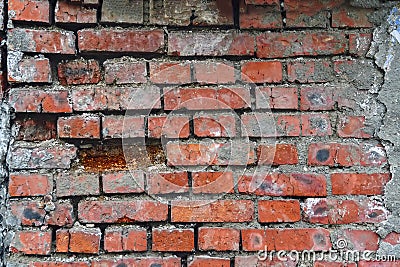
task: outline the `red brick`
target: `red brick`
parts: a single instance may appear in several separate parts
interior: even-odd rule
[[[258,165],[277,165],[294,164],[298,164],[298,151],[296,146],[291,144],[280,144],[272,145],[264,144],[266,145],[260,144],[257,149]]]
[[[69,94],[67,90],[52,91],[48,91],[37,89],[33,90],[27,89],[11,89],[9,93],[9,102],[16,112],[24,112],[47,113],[72,113],[72,106],[69,102]]]
[[[103,138],[140,138],[138,137],[145,138],[145,116],[128,116],[130,115],[120,116],[111,115],[102,117],[102,134]]]
[[[193,185],[192,189],[194,194],[216,194],[229,193],[233,193],[234,186],[234,182],[233,173],[229,171],[225,171],[223,172],[196,172],[192,173]]]
[[[176,172],[172,173],[151,173],[147,175],[147,193],[152,195],[155,194],[183,193],[189,191],[188,174],[187,172]]]
[[[84,223],[116,223],[139,222],[164,221],[167,219],[168,211],[168,206],[164,204],[157,202],[142,200],[132,200],[128,201],[120,200],[110,200],[106,201],[81,201],[78,206],[78,212],[79,220]]]
[[[364,173],[332,173],[331,176],[332,190],[332,194],[337,195],[382,195],[386,184],[390,179],[390,173],[370,173],[372,174]]]
[[[158,258],[154,257],[147,257],[145,258],[132,258],[114,259],[93,260],[91,266],[92,267],[110,267],[127,266],[157,266],[176,267],[180,267],[181,265],[181,259],[176,257],[162,257]]]
[[[264,5],[273,7],[277,9],[278,11],[280,8],[280,1],[278,0],[245,0],[245,3],[249,5]]]
[[[234,66],[232,62],[223,62],[206,61],[202,62],[193,62],[194,72],[194,81],[195,81],[201,84],[232,84],[236,82],[235,75],[235,70]]]
[[[239,179],[238,188],[239,193],[249,194],[253,194],[261,196],[326,196],[327,192],[327,184],[325,175],[311,174],[290,173],[288,174],[267,174],[257,173],[253,175],[244,175]]]
[[[366,55],[369,50],[372,40],[372,34],[368,33],[353,33],[349,34],[349,50],[350,54],[362,57]]]
[[[345,262],[347,263],[335,262],[319,261],[315,261],[313,267],[357,267],[357,264],[355,263],[351,263]]]
[[[61,226],[59,227],[66,226],[71,227],[75,221],[73,211],[73,207],[71,203],[69,202],[62,202],[58,203],[55,203],[55,209],[47,214],[45,218],[45,224],[57,226]]]
[[[124,58],[114,59],[108,60],[104,62],[105,72],[105,80],[106,84],[120,84],[145,83],[147,80],[147,73],[146,62],[141,61],[137,61],[134,59],[128,58],[122,57]]]
[[[320,228],[287,229],[275,229],[270,228],[266,229],[242,229],[242,242],[244,251],[253,251],[264,250],[266,245],[267,251],[276,250],[274,251],[283,250],[289,251],[293,250],[300,251],[304,250],[323,251],[330,249],[332,246],[330,239],[330,234],[328,230]]]
[[[337,9],[332,12],[332,27],[337,28],[343,28],[347,27],[354,28],[370,28],[374,26],[369,20],[368,16],[372,14],[374,10],[372,9],[365,9],[356,7],[352,7],[344,6],[343,8]]]
[[[191,67],[189,62],[184,61],[180,63],[178,62],[150,62],[150,79],[153,83],[162,84],[185,84],[191,82]]]
[[[297,262],[291,259],[287,256],[285,257],[281,257],[281,259],[276,258],[278,257],[271,257],[273,258],[266,257],[268,258],[264,260],[261,258],[260,260],[258,255],[254,255],[252,256],[236,256],[235,259],[235,267],[248,266],[252,266],[259,267],[268,266],[291,267],[295,267],[297,266]],[[260,249],[264,251],[264,248]]]
[[[60,197],[70,196],[87,195],[99,195],[99,176],[95,174],[82,173],[74,172],[64,172],[56,176],[56,182],[57,196]]]
[[[243,62],[241,68],[242,80],[247,82],[256,83],[265,83],[263,82],[272,83],[282,82],[282,63],[277,61],[269,61],[265,62],[259,61],[255,61],[251,62]]]
[[[81,24],[86,23],[97,23],[97,10],[91,7],[83,6],[80,4],[75,4],[65,0],[57,1],[55,12],[55,23],[77,23]]]
[[[336,89],[332,87],[318,86],[308,86],[306,87],[302,87],[300,91],[300,109],[305,111],[308,110],[318,111],[323,110],[333,110],[335,107],[335,103],[333,91]]]
[[[283,27],[282,19],[281,14],[279,10],[279,5],[277,9],[268,7],[260,6],[254,6],[248,5],[241,8],[239,23],[241,29],[279,29]]]
[[[191,88],[169,89],[164,89],[164,110],[175,110],[184,108],[190,110],[202,110],[225,109],[240,109],[250,107],[251,103],[250,90],[246,88],[226,88],[223,87],[219,88]]]
[[[152,251],[164,251],[187,252],[194,251],[195,247],[194,246],[194,229],[162,229],[164,228],[156,229],[158,228],[152,230]]]
[[[129,193],[140,193],[144,192],[145,182],[144,173],[141,171],[122,171],[118,172],[110,172],[102,174],[103,189],[104,193],[108,194]]]
[[[319,165],[330,166],[334,166],[336,159],[336,155],[338,148],[338,144],[330,143],[332,144],[320,143],[312,143],[314,144],[310,144],[308,152],[308,164],[311,165]]]
[[[289,62],[287,67],[288,71],[288,82],[294,82],[296,81],[301,83],[320,82],[328,82],[336,78],[332,67],[330,62],[326,60],[313,60],[311,61],[299,61]]]
[[[196,256],[191,260],[189,260],[188,265],[188,267],[202,267],[211,266],[226,267],[230,267],[230,259],[228,258],[221,258],[202,256]]]
[[[77,253],[94,254],[98,254],[99,252],[100,245],[101,233],[99,228],[74,228],[69,230],[70,237],[69,246],[69,252]]]
[[[8,81],[11,83],[51,83],[52,81],[50,65],[49,59],[41,57],[35,58],[27,57],[23,58],[23,53],[13,53],[8,54]]]
[[[160,95],[160,88],[153,86],[148,87],[104,87],[88,88],[74,89],[72,92],[72,100],[74,111],[90,111],[111,110],[115,111],[124,110],[148,110],[161,108]]]
[[[286,11],[286,27],[291,28],[312,28],[316,27],[321,28],[326,28],[329,24],[329,12],[324,9],[319,9],[311,8],[306,10],[302,10]],[[312,2],[314,1],[309,1]]]
[[[78,115],[76,116],[64,117],[60,117],[57,122],[58,134],[59,138],[81,138],[100,139],[100,117],[92,115]]]
[[[390,244],[394,246],[400,244],[400,234],[395,232],[392,232],[386,236],[382,241]]]
[[[296,11],[296,10],[313,12],[324,9],[327,10],[331,10],[337,7],[342,5],[345,1],[343,0],[314,0],[304,1],[290,0],[286,0],[285,3],[285,9],[288,11]]]
[[[363,251],[368,250],[373,251],[377,251],[379,247],[378,245],[379,241],[379,237],[375,232],[367,230],[363,230],[349,229],[350,230],[346,230],[338,231],[337,235],[338,239],[346,240],[348,244],[347,248],[351,248],[358,251]]]
[[[266,200],[258,200],[258,221],[261,223],[285,222],[295,222],[300,221],[301,217],[300,208],[300,202],[297,200],[272,200],[274,201]]]
[[[34,262],[30,262],[29,267],[90,267],[90,265],[88,263],[84,262],[79,262],[75,261],[66,263],[64,262],[51,261],[41,262],[36,261]]]
[[[31,231],[28,230],[24,231],[17,231],[10,245],[10,251],[13,253],[21,253],[29,255],[50,255],[51,251],[52,234],[51,230],[43,232],[41,231]]]
[[[189,120],[189,116],[179,116],[169,115],[167,116],[152,116],[148,118],[148,137],[153,138],[159,138],[163,137],[170,138],[188,138],[190,134]]]
[[[32,1],[30,0],[10,0],[8,3],[8,10],[9,18],[14,21],[26,21],[43,22],[48,24],[50,21],[49,15],[50,13],[50,5],[49,1],[37,0]]]
[[[242,136],[255,137],[266,137],[289,136],[300,136],[300,121],[299,116],[295,115],[281,115],[275,116],[270,112],[266,112],[262,113],[258,112],[259,113],[249,113],[241,115],[242,129]]]
[[[9,191],[8,190],[9,195],[13,197],[26,196],[43,196],[47,194],[51,194],[53,187],[53,179],[51,174],[29,173],[11,173],[8,187]]]
[[[52,139],[56,139],[57,135],[56,122],[56,118],[49,118],[45,120],[41,118],[35,116],[33,117],[17,119],[14,122],[15,128],[17,129],[17,133],[16,140],[33,141],[43,141]]]
[[[276,120],[277,136],[300,136],[300,117],[296,115],[279,115],[281,116],[277,116]]]
[[[355,138],[371,138],[371,136],[369,133],[365,132],[366,128],[365,121],[365,116],[344,116],[346,117],[341,117],[338,126],[338,133],[339,137],[346,138],[352,137]]]
[[[232,137],[236,136],[236,127],[235,116],[232,114],[221,114],[213,115],[203,114],[199,114],[194,116],[193,122],[194,124],[194,134],[199,137]]]
[[[161,30],[136,30],[122,29],[108,28],[106,29],[83,29],[78,31],[78,47],[81,52],[135,52],[158,53],[162,53],[164,49],[164,32]]]
[[[166,145],[168,165],[173,166],[187,166],[210,165],[246,165],[255,163],[255,154],[253,144],[234,141],[235,142],[223,143],[205,143],[207,142],[198,143],[180,144],[171,142]]]
[[[56,252],[61,253],[67,253],[69,250],[70,235],[68,230],[64,229],[58,229],[56,232]]]
[[[172,201],[172,222],[245,222],[252,221],[254,214],[254,208],[252,200],[218,200],[210,203],[206,201],[199,200],[197,201]]]
[[[75,43],[75,37],[74,33],[70,31],[58,30],[39,30],[31,29],[15,28],[8,31],[8,49],[16,51],[29,52],[39,53],[62,54],[76,54]]]
[[[300,56],[335,55],[345,53],[347,46],[347,40],[345,34],[341,33],[332,33],[321,31],[319,32],[303,32],[265,33],[260,35],[256,38],[257,48],[257,57],[262,58],[278,58]]]
[[[261,88],[256,88],[256,108],[259,109],[298,109],[298,101],[297,88],[293,87],[265,87]]]
[[[58,64],[58,74],[59,80],[62,85],[71,85],[90,84],[94,84],[98,83],[101,79],[100,67],[98,61],[94,60],[88,60],[80,59],[78,60],[69,61]]]
[[[359,261],[357,266],[360,267],[395,267],[399,266],[400,262],[399,260],[395,260],[397,261],[389,261],[385,262],[379,261],[381,262],[371,261]],[[388,259],[388,257],[385,258]]]
[[[30,201],[27,200],[23,201],[14,201],[10,202],[10,210],[13,216],[19,219],[21,225],[34,226],[42,226],[45,218],[46,212],[43,205],[38,201]]]
[[[255,48],[255,42],[254,37],[247,33],[238,33],[234,31],[218,32],[179,32],[173,31],[168,33],[168,54],[175,56],[226,56],[230,55],[235,56],[250,56],[254,54]],[[210,40],[214,40],[211,43]]]
[[[326,114],[309,114],[305,115],[301,115],[302,127],[302,135],[305,136],[328,136],[333,134],[331,126],[330,117]]]
[[[71,164],[71,160],[76,157],[77,148],[73,145],[65,143],[53,142],[46,141],[41,143],[35,143],[35,145],[29,144],[29,147],[22,143],[15,143],[11,148],[9,165],[10,169],[18,170],[25,169],[69,169]]]
[[[303,206],[303,210],[304,216],[303,220],[311,223],[330,224],[339,224],[362,223],[378,223],[387,220],[388,212],[384,207],[382,203],[367,199],[363,199],[358,201],[354,200],[346,200],[326,199],[320,198],[318,199],[307,199]]]
[[[104,249],[108,252],[114,252],[135,251],[147,251],[147,232],[145,228],[108,228],[105,230],[104,243]]]
[[[211,251],[209,250],[218,251],[239,251],[240,235],[240,231],[236,229],[228,228],[219,228],[205,227],[201,227],[198,232],[199,238],[198,242],[199,250],[206,251]]]

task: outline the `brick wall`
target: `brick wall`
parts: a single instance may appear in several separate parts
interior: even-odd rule
[[[1,2],[2,18],[1,86],[4,100],[12,109],[12,134],[7,155],[6,201],[4,253],[10,266],[51,267],[200,266],[359,266],[399,266],[400,262],[370,262],[365,259],[353,259],[346,265],[345,258],[319,257],[315,260],[277,255],[262,259],[258,251],[315,251],[321,255],[325,251],[337,249],[362,251],[372,250],[372,260],[381,247],[400,245],[399,235],[395,230],[383,233],[378,230],[393,215],[384,202],[384,187],[392,178],[385,149],[378,135],[385,109],[377,96],[384,79],[384,72],[375,64],[372,46],[373,31],[386,17],[381,15],[396,2],[328,0],[244,0],[240,1],[198,0],[186,1],[168,0],[59,0],[10,0]]]

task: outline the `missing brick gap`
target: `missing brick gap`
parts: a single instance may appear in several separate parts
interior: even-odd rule
[[[280,0],[280,5],[282,20],[283,27],[286,27],[287,23],[286,18],[286,10],[284,4],[284,0]]]
[[[236,29],[240,29],[240,0],[232,0],[233,14],[232,14],[233,16],[234,26]]]

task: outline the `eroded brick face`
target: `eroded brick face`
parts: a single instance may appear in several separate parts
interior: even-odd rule
[[[0,0],[0,77],[1,94],[12,110],[12,131],[15,136],[0,158],[7,163],[0,173],[7,175],[0,187],[0,201],[6,201],[0,221],[7,224],[9,246],[0,244],[10,266],[37,267],[279,267],[311,266],[316,267],[386,267],[399,266],[400,262],[347,261],[326,259],[312,260],[272,257],[263,260],[256,256],[259,251],[324,251],[338,248],[338,241],[344,241],[350,249],[376,251],[400,244],[400,235],[385,222],[395,218],[384,200],[385,187],[393,181],[393,168],[378,134],[385,109],[376,95],[386,77],[373,60],[375,15],[383,1],[280,0],[56,0]],[[386,1],[387,7],[397,1]],[[0,124],[3,133],[3,117]]]

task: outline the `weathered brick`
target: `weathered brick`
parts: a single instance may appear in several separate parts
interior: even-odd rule
[[[81,201],[78,206],[78,215],[81,222],[88,223],[116,223],[139,222],[164,221],[167,219],[168,211],[168,206],[164,204],[157,202],[142,200],[133,200],[129,201],[119,200],[110,200],[106,201]]]
[[[307,28],[311,28],[315,27],[322,28],[327,28],[329,24],[329,12],[325,10],[316,10],[311,8],[307,10],[286,11],[286,27],[291,28],[300,28],[298,27]]]
[[[132,1],[128,0],[104,0],[102,4],[101,17],[101,22],[124,23],[132,23],[143,24],[143,0],[136,0]]]
[[[244,175],[239,179],[238,188],[239,193],[260,195],[261,196],[265,195],[270,196],[327,196],[327,184],[325,175],[311,174],[302,174],[298,173],[280,174],[276,173],[272,174],[267,174],[257,173],[253,175]]]
[[[188,267],[198,267],[211,266],[226,267],[230,267],[230,259],[228,258],[206,257],[208,256],[196,256],[191,260],[189,260],[188,265]]]
[[[13,122],[17,132],[16,136],[16,140],[33,141],[43,141],[52,139],[56,139],[57,135],[56,118],[53,119],[49,118],[45,120],[44,119],[35,116],[29,117],[21,119],[17,119]]]
[[[349,50],[350,54],[362,57],[366,55],[370,47],[372,40],[372,34],[368,33],[353,33],[349,34]]]
[[[145,137],[145,116],[134,116],[126,115],[124,116],[110,115],[102,117],[102,134],[103,138],[134,138]]]
[[[194,130],[194,134],[199,137],[232,137],[236,136],[236,121],[235,123],[236,117],[232,114],[222,114],[214,115],[202,114],[198,114],[193,117]]]
[[[118,29],[108,28],[106,29],[84,29],[78,31],[78,47],[81,52],[137,52],[158,53],[162,53],[164,49],[164,32],[161,30],[138,30]]]
[[[291,144],[280,144],[272,145],[266,144],[262,144],[258,146],[257,151],[258,165],[277,165],[294,164],[298,164],[298,151],[296,146]]]
[[[206,61],[201,62],[193,62],[194,74],[194,80],[201,84],[231,84],[235,83],[235,70],[234,66],[232,62],[222,62]]]
[[[81,59],[77,60],[69,61],[58,64],[58,74],[59,80],[62,85],[71,85],[90,84],[94,84],[98,83],[101,79],[100,67],[97,60],[88,60]]]
[[[288,62],[287,70],[288,72],[288,82],[294,82],[296,81],[301,83],[320,82],[327,82],[331,81],[335,79],[335,75],[330,61],[326,60],[312,60],[308,61],[298,61]]]
[[[300,202],[296,200],[258,200],[258,221],[262,223],[285,222],[296,222],[301,220]]]
[[[285,257],[281,257],[279,260],[278,257],[272,257],[272,259],[271,260],[268,256],[264,261],[261,257],[261,260],[258,255],[256,255],[251,256],[236,256],[235,259],[235,266],[239,267],[242,266],[274,266],[291,267],[295,267],[297,266],[297,262],[287,256]],[[264,250],[264,248],[263,248],[259,250]]]
[[[183,62],[150,62],[150,79],[153,83],[162,84],[185,84],[191,82],[191,67],[189,62],[185,61]]]
[[[51,230],[45,231],[31,231],[27,230],[25,231],[17,231],[14,236],[10,245],[10,251],[13,253],[21,253],[29,255],[50,255],[51,251],[51,239],[52,234]]]
[[[69,202],[61,202],[59,203],[55,203],[55,209],[47,214],[45,218],[45,224],[57,226],[61,227],[64,226],[71,227],[73,224],[75,220],[74,221],[73,207],[71,203]]]
[[[60,197],[70,196],[87,195],[99,195],[99,176],[95,174],[84,173],[72,172],[63,172],[56,176],[56,182],[57,196]]]
[[[277,136],[300,136],[301,131],[300,122],[300,117],[296,115],[278,115],[276,119],[276,125],[275,125],[277,132]]]
[[[10,52],[7,57],[8,75],[8,81],[11,83],[51,83],[52,79],[49,59],[43,57],[43,56],[35,58],[31,57],[24,57],[22,52]]]
[[[250,56],[254,54],[255,48],[255,44],[254,37],[247,33],[238,33],[233,31],[217,32],[179,32],[173,31],[168,33],[168,54],[176,56],[226,56],[230,55],[235,56]],[[209,43],[211,39],[213,42]]]
[[[49,1],[39,0],[10,0],[8,3],[8,15],[11,20],[16,21],[30,21],[48,23],[50,22],[50,5]]]
[[[239,24],[241,29],[279,29],[283,27],[282,18],[280,11],[279,4],[277,9],[269,7],[261,6],[246,5],[241,7],[240,12]]]
[[[57,122],[58,136],[61,138],[81,138],[100,139],[100,117],[92,115],[75,115],[77,116],[64,117],[60,117]]]
[[[277,10],[281,9],[280,8],[280,1],[278,0],[245,0],[245,3],[249,5],[260,5],[269,6],[275,8]]]
[[[163,137],[170,138],[186,138],[190,136],[189,118],[188,116],[178,115],[179,116],[171,115],[166,116],[152,116],[148,118],[148,137],[153,138],[159,138]]]
[[[209,203],[206,201],[197,200],[199,201],[172,201],[171,218],[172,222],[247,222],[252,221],[254,214],[254,206],[252,200],[219,200]]]
[[[42,53],[59,54],[76,54],[75,43],[75,37],[74,33],[70,31],[58,30],[39,30],[31,29],[15,28],[8,31],[8,49],[15,51],[30,52]]]
[[[338,124],[338,130],[337,130],[339,137],[346,138],[351,138],[349,137],[358,138],[371,138],[371,134],[368,133],[368,129],[365,123],[365,116],[342,116]]]
[[[70,237],[69,244],[69,251],[74,253],[97,254],[99,253],[101,234],[100,228],[73,228],[69,230]]]
[[[53,187],[53,178],[51,174],[29,173],[23,172],[25,173],[11,173],[8,188],[9,195],[13,197],[22,196],[43,196],[47,194],[51,194]]]
[[[335,262],[319,261],[315,261],[313,267],[357,267],[357,263],[351,263],[347,262],[345,263],[339,262]]]
[[[169,89],[164,89],[164,110],[171,110],[181,109],[185,108],[191,110],[201,110],[224,109],[240,109],[250,107],[251,103],[250,90],[244,87],[232,88],[221,87],[219,88],[191,88]]]
[[[186,166],[209,165],[246,165],[255,163],[255,154],[253,144],[236,141],[221,143],[209,143],[205,142],[184,144],[184,143],[169,142],[166,146],[168,165],[175,166]]]
[[[368,16],[372,14],[375,11],[372,9],[366,9],[355,7],[343,6],[342,8],[336,9],[332,12],[332,27],[337,28],[343,28],[347,27],[354,28],[370,28],[374,26],[369,20]]]
[[[55,12],[55,23],[71,23],[88,24],[97,23],[97,9],[90,7],[80,5],[82,4],[77,4],[64,0],[57,1]]]
[[[31,201],[27,200],[25,201],[14,201],[10,202],[10,210],[12,215],[20,220],[20,224],[23,225],[37,226],[41,226],[43,225],[46,213],[42,204],[38,201]]]
[[[69,92],[66,90],[48,91],[40,89],[36,89],[32,91],[31,89],[11,89],[9,93],[9,99],[10,105],[14,108],[16,112],[23,112],[46,113],[72,113],[72,106],[69,101]]]
[[[145,83],[147,80],[147,73],[146,62],[142,60],[138,61],[134,59],[124,57],[122,58],[108,60],[104,62],[105,72],[105,80],[106,84],[114,84],[112,83],[118,84]]]
[[[103,185],[103,189],[104,193],[108,194],[129,193],[140,193],[144,192],[145,183],[144,172],[142,171],[121,171],[117,172],[111,172],[103,173],[102,178]]]
[[[272,83],[282,82],[282,63],[277,61],[268,61],[264,62],[260,61],[255,61],[251,62],[243,62],[241,68],[242,80],[247,82],[256,83],[265,83],[263,82]]]
[[[103,259],[93,260],[91,266],[92,267],[109,267],[126,266],[157,266],[180,267],[181,265],[181,259],[176,257],[161,257],[157,258],[155,257],[149,257],[143,258],[145,257],[141,258],[134,258],[112,259]]]
[[[110,227],[105,230],[104,243],[104,249],[108,252],[113,252],[136,251],[147,251],[147,232],[145,228],[132,227],[116,228],[110,228]]]
[[[390,173],[373,173],[369,174],[365,173],[332,173],[331,176],[332,190],[332,194],[337,195],[380,195],[384,193],[384,188],[386,184],[390,179]]]
[[[299,116],[295,115],[281,115],[275,116],[270,112],[257,112],[255,113],[246,113],[241,116],[242,130],[242,136],[251,137],[266,137],[289,136],[300,136],[300,120]]]
[[[399,259],[394,261],[385,262],[367,261],[359,261],[357,266],[360,267],[397,267],[400,263]]]
[[[388,243],[392,245],[396,245],[400,244],[400,234],[395,232],[392,232],[388,234],[382,241]]]
[[[378,245],[379,241],[379,237],[375,232],[367,230],[349,229],[347,230],[339,230],[336,234],[338,239],[347,240],[348,244],[347,248],[351,248],[358,251],[363,251],[367,250],[372,251],[377,251],[379,247]]]
[[[330,119],[328,115],[326,114],[308,114],[304,115],[301,115],[302,131],[302,135],[305,136],[328,136],[333,134]]]
[[[256,56],[260,58],[278,58],[299,56],[320,55],[333,55],[342,54],[346,51],[348,42],[344,33],[334,33],[324,32],[295,32],[273,33],[265,33],[260,35],[256,38],[257,48]]]
[[[188,174],[187,172],[179,172],[167,173],[149,173],[147,176],[147,192],[152,195],[155,194],[184,193],[189,191]]]
[[[333,91],[336,89],[332,87],[322,86],[305,86],[301,87],[300,94],[300,109],[305,111],[308,110],[318,111],[321,110],[333,110],[335,107],[335,103]]]
[[[63,144],[56,142],[50,142],[47,141],[33,145],[29,145],[17,142],[11,148],[9,166],[10,168],[15,170],[22,169],[69,169],[71,164],[71,160],[76,157],[77,148],[73,145],[69,144]]]
[[[40,261],[36,261],[34,262],[30,262],[29,267],[90,267],[89,263],[84,262],[74,261],[66,263],[67,262],[53,261],[46,261],[42,262]]]
[[[215,251],[239,251],[240,235],[240,231],[236,229],[228,228],[223,228],[201,227],[198,232],[199,238],[198,242],[199,250],[206,251],[212,250]]]
[[[194,250],[194,229],[161,229],[163,228],[157,229],[158,228],[152,230],[152,251],[164,251],[189,252]]]
[[[56,232],[56,252],[61,253],[67,253],[69,250],[69,244],[70,238],[69,231],[66,229],[58,229]]]
[[[234,186],[234,182],[233,173],[229,171],[222,172],[196,172],[192,173],[192,178],[193,182],[192,189],[194,194],[216,194],[229,193],[233,193]]]
[[[297,87],[262,87],[260,88],[256,88],[255,93],[256,91],[256,108],[259,109],[298,109],[298,102]]]

